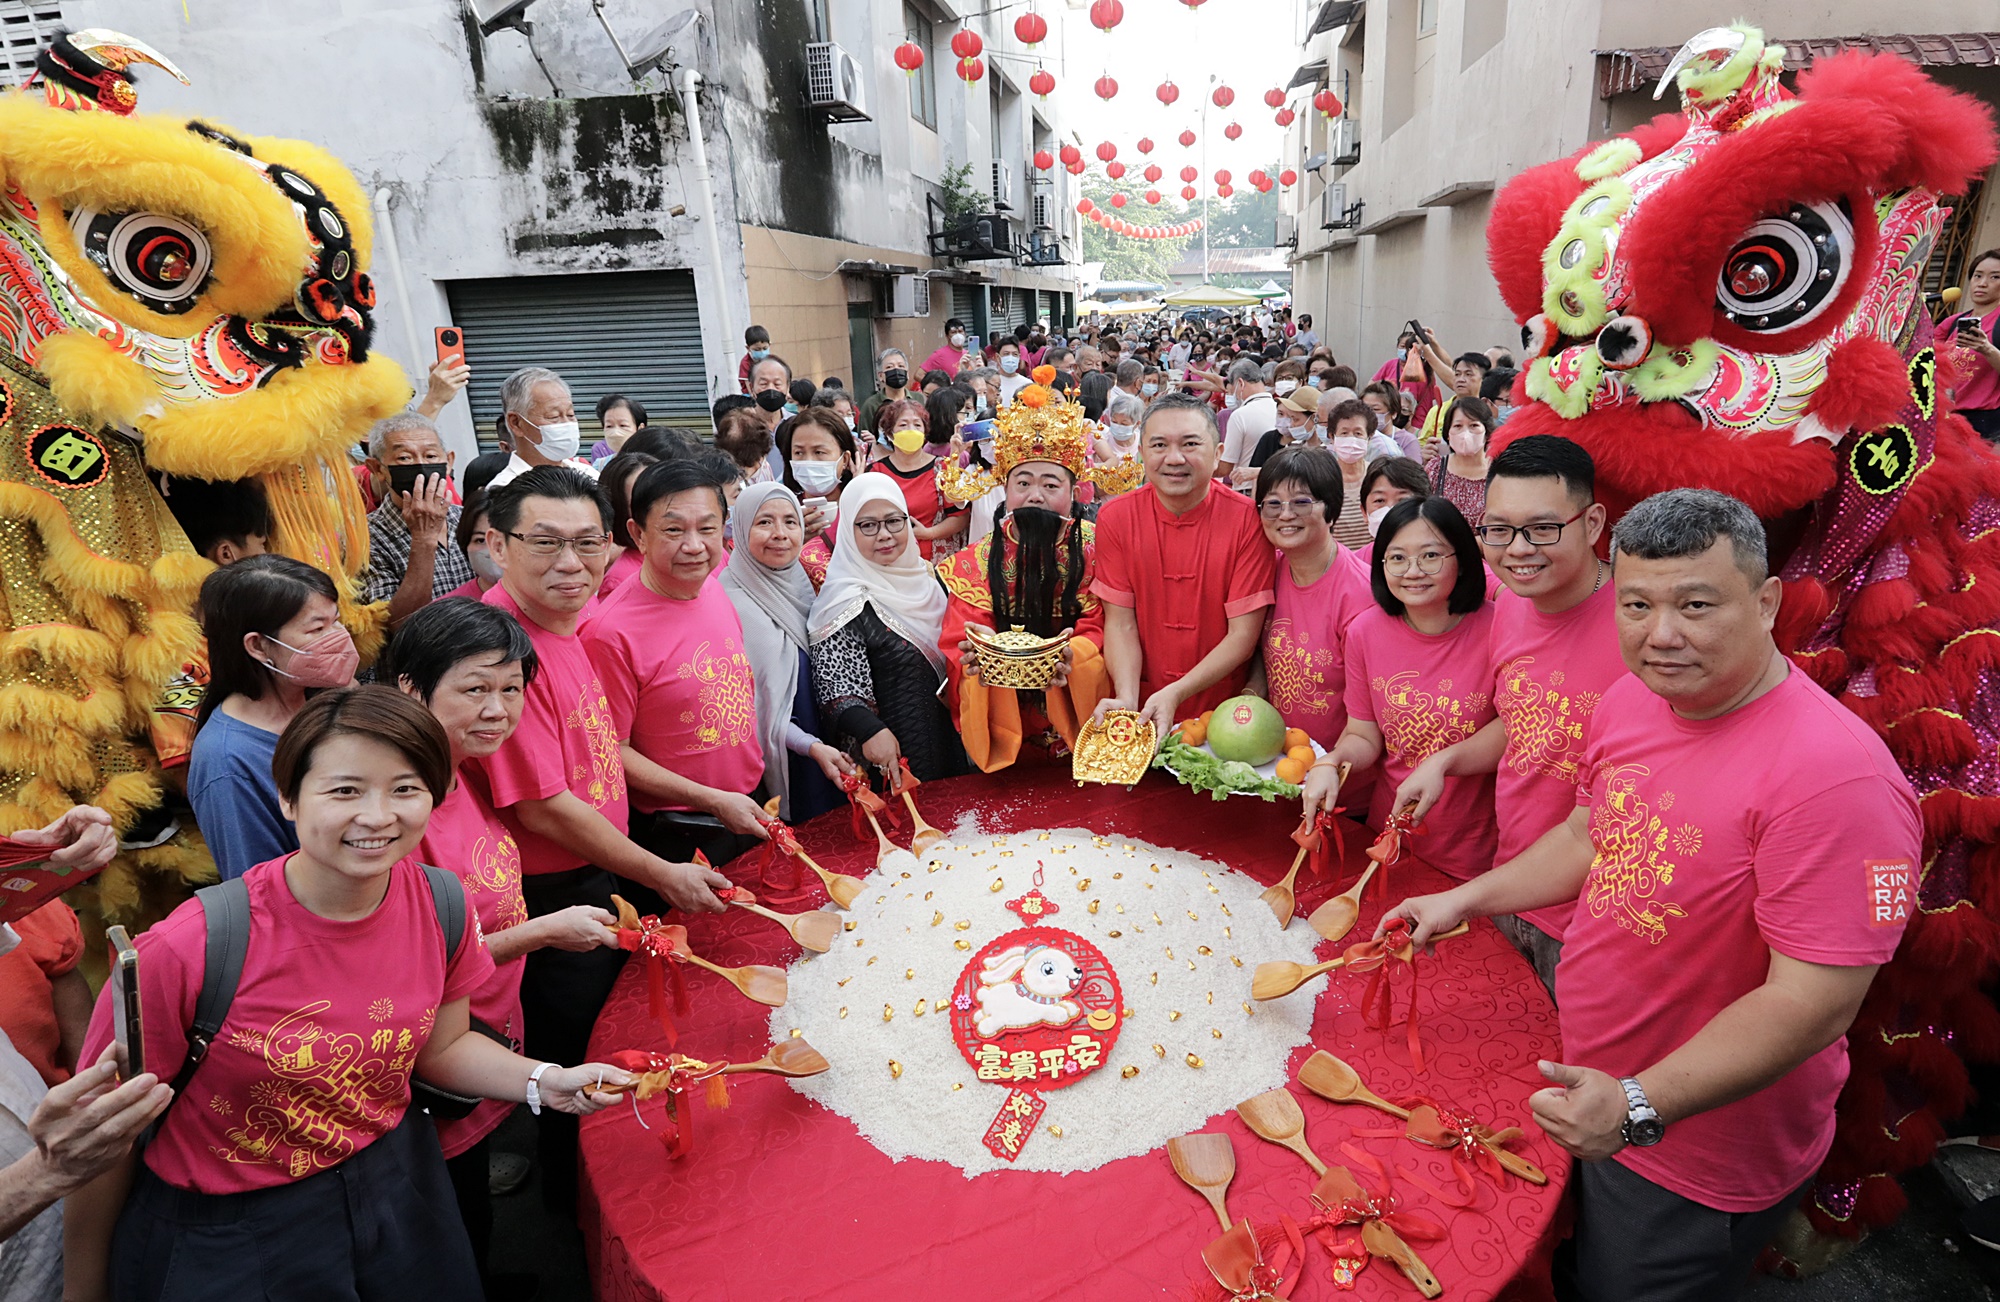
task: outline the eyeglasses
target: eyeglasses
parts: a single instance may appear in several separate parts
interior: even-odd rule
[[[1274,519],[1281,517],[1288,507],[1295,515],[1306,515],[1314,511],[1320,504],[1316,498],[1308,497],[1297,497],[1288,499],[1266,498],[1258,505],[1263,518]]]
[[[609,534],[574,538],[546,535],[526,535],[509,531],[502,531],[507,537],[520,541],[531,555],[542,558],[555,558],[566,548],[573,549],[579,558],[595,558],[605,554],[609,545]]]
[[[1474,531],[1480,543],[1490,549],[1503,550],[1510,546],[1516,536],[1524,536],[1531,545],[1541,547],[1552,545],[1559,541],[1564,529],[1582,518],[1587,513],[1588,507],[1560,523],[1538,522],[1519,527],[1500,524],[1484,524]]]
[[[1433,576],[1440,573],[1446,560],[1453,558],[1454,553],[1434,550],[1427,550],[1408,557],[1393,552],[1384,558],[1384,570],[1386,574],[1404,575],[1414,570],[1419,573]]]
[[[885,531],[891,535],[902,534],[910,522],[910,517],[906,515],[882,517],[878,520],[857,521],[855,525],[856,532],[861,536],[867,538],[874,538]]]

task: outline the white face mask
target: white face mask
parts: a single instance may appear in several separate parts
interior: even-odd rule
[[[571,420],[537,426],[535,445],[544,457],[555,462],[567,461],[577,456],[580,444],[580,428],[577,422]]]
[[[839,483],[839,462],[828,462],[795,461],[790,465],[793,477],[808,495],[822,496],[833,490]]]
[[[1012,375],[1018,371],[1020,362],[1018,355],[1003,355],[999,360],[999,369],[1005,374]]]
[[[951,346],[959,348],[964,348],[967,337],[965,334],[955,332],[949,336],[949,342]]]
[[[1473,455],[1483,450],[1485,440],[1483,431],[1477,427],[1460,427],[1453,430],[1449,436],[1450,446],[1453,452],[1463,455]]]
[[[1129,444],[1136,438],[1138,428],[1134,425],[1109,423],[1104,426],[1104,433],[1115,442],[1122,445]]]
[[[1287,378],[1276,382],[1274,386],[1274,391],[1277,396],[1281,397],[1291,394],[1298,386],[1297,380]]]
[[[1315,424],[1310,426],[1302,427],[1298,432],[1298,436],[1303,442],[1322,443],[1326,440],[1326,426],[1322,424]]]
[[[1152,397],[1158,392],[1158,384],[1149,382],[1141,384],[1141,392],[1143,396]]]
[[[1356,463],[1364,459],[1367,449],[1367,439],[1360,436],[1335,436],[1332,441],[1332,448],[1337,459],[1348,464]]]
[[[1239,404],[1239,398],[1235,393],[1231,393],[1225,396],[1224,403],[1225,408],[1230,409],[1236,408]]]
[[[1367,514],[1366,519],[1369,533],[1371,538],[1375,537],[1383,520],[1391,507],[1383,506]]]

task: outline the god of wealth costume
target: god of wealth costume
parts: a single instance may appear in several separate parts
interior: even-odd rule
[[[0,831],[41,825],[79,801],[108,808],[122,833],[151,847],[122,857],[96,881],[100,909],[130,914],[140,902],[141,869],[193,878],[212,871],[199,840],[157,817],[132,830],[161,800],[161,763],[184,759],[204,675],[200,631],[188,613],[210,564],[194,553],[146,473],[214,480],[259,479],[277,522],[272,546],[327,571],[340,591],[342,614],[366,653],[381,644],[384,608],[358,605],[356,578],[366,563],[367,521],[345,452],[374,421],[403,407],[411,388],[393,361],[370,357],[369,202],[350,174],[322,150],[302,142],[242,137],[203,122],[139,117],[128,67],[145,62],[187,82],[164,56],[119,33],[91,29],[58,38],[39,56],[37,80],[0,103],[0,543]]]
[[[2000,1058],[2000,1014],[1985,992],[2000,959],[2000,462],[1951,406],[1952,352],[1922,308],[1923,278],[1948,212],[1936,196],[1963,193],[1996,159],[1990,111],[1895,55],[1834,54],[1798,75],[1796,95],[1779,83],[1787,52],[1741,24],[1700,33],[1672,61],[1682,111],[1519,175],[1498,194],[1489,225],[1490,259],[1501,294],[1524,327],[1523,403],[1496,435],[1495,450],[1527,434],[1552,433],[1580,442],[1595,458],[1599,496],[1614,514],[1654,492],[1691,485],[1733,494],[1765,519],[1783,596],[1775,635],[1782,651],[1881,735],[1921,799],[1925,836],[1919,894],[1895,959],[1881,969],[1847,1037],[1852,1070],[1838,1104],[1836,1138],[1805,1207],[1818,1231],[1852,1236],[1893,1219],[1906,1201],[1894,1176],[1929,1160],[1943,1125],[1971,1096],[1963,1058]],[[1798,1260],[1824,1258],[1823,1246],[1798,1233],[1786,1245]]]
[[[937,566],[949,599],[939,643],[949,665],[946,696],[968,755],[982,771],[993,772],[1017,761],[1023,739],[1055,732],[1066,749],[1110,686],[1102,654],[1104,617],[1101,602],[1090,592],[1095,551],[1089,522],[1060,518],[1038,508],[1023,508],[1024,520],[1005,513],[990,534]],[[989,492],[1020,464],[1038,462],[1061,466],[1074,484],[1087,476],[1089,440],[1081,408],[1040,385],[1029,385],[996,419],[992,471],[947,464],[940,477],[941,489],[953,502],[969,502]],[[1071,627],[1071,668],[1066,685],[1037,691],[996,685],[964,671],[960,647],[969,624],[1005,633],[1014,627],[1046,640]]]

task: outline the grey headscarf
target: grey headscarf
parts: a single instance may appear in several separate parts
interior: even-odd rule
[[[745,487],[730,513],[734,547],[730,563],[723,571],[719,581],[740,614],[746,651],[753,667],[758,734],[766,762],[766,790],[779,799],[781,816],[790,819],[789,750],[786,744],[798,685],[799,655],[807,647],[807,614],[815,595],[810,580],[796,558],[782,570],[771,570],[750,555],[749,533],[764,503],[779,497],[804,524],[798,497],[781,483],[767,482]]]

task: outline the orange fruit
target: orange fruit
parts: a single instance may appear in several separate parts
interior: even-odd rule
[[[1317,757],[1309,742],[1305,744],[1293,745],[1286,751],[1286,758],[1308,765]]]
[[[1299,728],[1286,728],[1284,743],[1288,753],[1300,747],[1310,748],[1311,740],[1308,733],[1304,730]]]
[[[1275,767],[1275,775],[1279,781],[1295,785],[1300,784],[1306,776],[1309,762],[1292,756],[1288,756],[1278,761]]]
[[[1205,720],[1196,719],[1183,724],[1181,732],[1181,741],[1190,746],[1200,746],[1206,743],[1207,724]]]
[[[1204,710],[1199,717],[1201,722],[1205,725],[1210,721],[1214,713],[1214,709]]]

